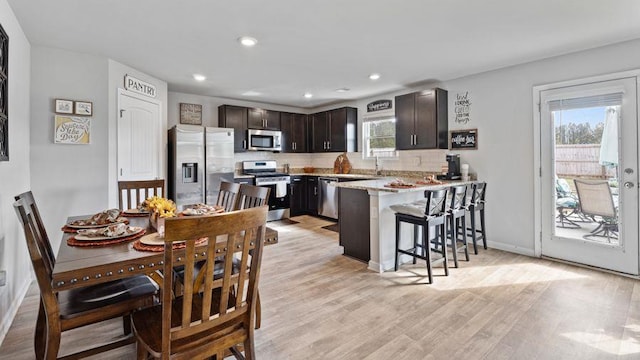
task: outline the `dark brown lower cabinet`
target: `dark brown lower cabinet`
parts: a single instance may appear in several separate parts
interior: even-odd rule
[[[370,203],[368,191],[363,190],[344,188],[339,188],[339,202],[338,206],[339,220],[339,243],[344,249],[344,255],[366,262],[370,261],[370,226],[369,211]]]

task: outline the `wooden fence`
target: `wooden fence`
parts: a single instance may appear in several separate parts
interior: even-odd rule
[[[607,179],[616,177],[616,168],[603,166],[599,164],[600,144],[594,144],[585,145],[579,144],[570,144],[568,145],[556,145],[556,150],[555,154],[556,158],[555,164],[556,168],[556,173],[558,177],[574,178],[579,177],[584,178]]]

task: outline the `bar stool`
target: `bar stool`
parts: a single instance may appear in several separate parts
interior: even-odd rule
[[[446,208],[447,189],[440,190],[425,190],[425,199],[413,203],[396,205],[392,205],[390,208],[396,212],[396,234],[395,271],[398,270],[399,259],[401,254],[405,254],[413,257],[413,264],[416,264],[416,257],[426,261],[429,283],[433,284],[432,265],[442,262],[444,266],[445,275],[448,276],[449,272],[447,263],[446,236],[445,228],[447,215]],[[413,224],[413,247],[406,249],[400,249],[400,228],[401,222],[405,222]],[[436,244],[436,249],[431,249],[431,228],[435,227],[435,235],[434,240]],[[422,226],[422,242],[419,244],[417,228]],[[433,259],[432,252],[442,254],[441,258]],[[421,254],[417,253],[420,249]]]
[[[452,253],[455,267],[458,268],[458,253],[460,250],[464,250],[466,261],[469,261],[469,256],[467,244],[466,229],[466,209],[467,185],[459,185],[450,187],[451,202],[450,206],[447,210],[448,216],[448,233],[447,238],[451,241],[450,245],[452,249]],[[458,247],[458,242],[462,243],[461,247]]]
[[[482,240],[484,249],[487,250],[485,219],[485,210],[486,182],[478,182],[472,184],[470,201],[467,207],[470,215],[470,227],[467,228],[467,233],[472,239],[475,254],[478,255],[477,244],[478,240]],[[480,229],[476,225],[476,213],[479,213],[480,217]]]

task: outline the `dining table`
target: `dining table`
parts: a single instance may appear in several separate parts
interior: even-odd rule
[[[66,242],[75,233],[63,232],[61,244],[57,254],[52,274],[52,289],[56,292],[93,285],[142,274],[154,274],[163,267],[164,251],[146,251],[134,249],[134,240],[114,244],[94,246],[71,246]],[[143,227],[147,234],[157,231],[150,226],[149,216],[135,217],[127,217],[130,226]],[[278,240],[278,232],[271,228],[267,227],[265,233],[265,245],[277,244]],[[69,217],[67,223],[77,220],[90,218],[91,215]],[[184,249],[177,249],[174,256],[179,257],[184,253]]]

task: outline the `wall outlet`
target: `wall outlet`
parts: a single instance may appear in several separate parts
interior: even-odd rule
[[[420,166],[421,164],[421,157],[419,156],[415,156],[413,159],[413,166]]]
[[[5,286],[6,284],[6,271],[4,270],[0,270],[0,286]]]

